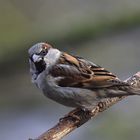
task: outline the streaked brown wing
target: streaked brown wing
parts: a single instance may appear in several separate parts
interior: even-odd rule
[[[50,70],[50,74],[54,77],[55,77],[56,81],[59,86],[68,87],[76,87],[93,89],[96,88],[101,88],[115,86],[126,85],[126,83],[121,81],[114,75],[108,71],[101,67],[91,62],[87,61],[82,58],[72,56],[65,53],[61,56],[61,57],[60,61]],[[60,80],[57,80],[57,76],[58,78]]]

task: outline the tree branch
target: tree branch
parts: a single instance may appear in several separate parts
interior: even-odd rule
[[[99,114],[111,106],[115,104],[119,101],[126,97],[124,97],[118,98],[120,97],[116,97],[114,98],[106,99],[102,102],[99,102],[99,103],[91,112],[82,110],[80,109],[75,109],[63,118],[59,120],[58,124],[57,124],[52,128],[44,133],[42,135],[35,139],[33,140],[59,140],[61,139],[69,133],[79,127],[83,124],[85,123],[90,119]],[[137,73],[125,81],[127,82],[133,86],[133,87],[140,88],[140,72]],[[71,116],[69,116],[70,113],[74,114]],[[32,140],[34,139],[30,139],[28,140]]]

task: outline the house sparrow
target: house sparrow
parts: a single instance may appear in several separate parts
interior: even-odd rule
[[[57,102],[66,106],[73,107],[90,110],[94,108],[99,102],[107,98],[127,96],[130,95],[140,95],[140,89],[136,89],[127,83],[120,80],[116,76],[105,69],[91,62],[86,60],[81,57],[74,56],[58,50],[58,49],[54,48],[50,45],[46,43],[37,43],[29,49],[29,55],[30,71],[32,75],[32,81],[43,91],[44,95],[53,100]]]

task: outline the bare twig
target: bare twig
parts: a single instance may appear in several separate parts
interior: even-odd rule
[[[71,112],[73,112],[73,116],[69,116],[65,117],[58,122],[54,127],[47,131],[37,138],[33,140],[59,140],[61,139],[69,133],[75,129],[79,127],[83,124],[85,123],[90,119],[99,114],[111,106],[115,104],[119,101],[126,97],[124,97],[118,98],[120,97],[114,97],[116,98],[107,99],[102,102],[101,102],[97,105],[95,109],[90,112],[89,111],[85,111],[80,109],[76,109]],[[133,86],[137,88],[140,88],[140,72],[137,73],[125,81],[127,82]],[[34,139],[29,139],[32,140]]]

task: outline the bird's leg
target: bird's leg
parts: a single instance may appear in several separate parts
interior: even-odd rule
[[[91,116],[91,110],[90,110],[83,108],[77,108],[75,109],[70,112],[65,116],[58,121],[62,122],[63,120],[67,121],[65,120],[71,120],[75,122],[76,124],[77,122],[77,127],[78,127],[85,123],[88,118],[89,120],[89,116]],[[82,120],[84,121],[81,121]]]

